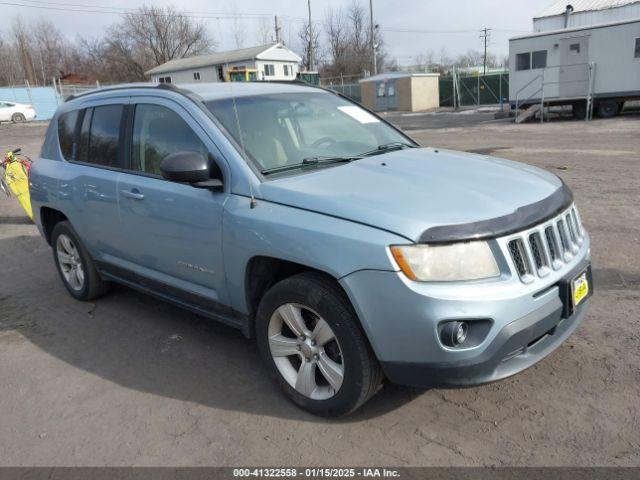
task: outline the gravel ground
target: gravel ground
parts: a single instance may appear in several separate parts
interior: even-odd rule
[[[585,224],[592,235],[594,271],[597,290],[583,326],[547,359],[516,377],[491,385],[460,390],[416,390],[389,385],[352,417],[338,421],[319,420],[290,405],[266,377],[252,342],[245,340],[238,332],[121,287],[94,303],[75,302],[65,291],[55,272],[49,248],[23,216],[14,199],[0,200],[0,465],[44,466],[101,465],[415,465],[640,466],[640,312],[640,116],[588,123],[573,121],[523,125],[490,122],[462,128],[422,128],[411,119],[411,136],[426,145],[485,153],[538,165],[560,175],[573,189]],[[37,156],[44,132],[42,124],[15,126],[0,125],[0,150],[21,145],[27,154]]]

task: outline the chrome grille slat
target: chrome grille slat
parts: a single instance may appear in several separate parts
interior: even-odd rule
[[[574,205],[559,215],[541,224],[507,240],[507,248],[517,274],[524,283],[530,283],[536,279],[549,275],[552,270],[559,270],[569,263],[578,252],[584,241],[585,232],[580,221],[580,217]]]

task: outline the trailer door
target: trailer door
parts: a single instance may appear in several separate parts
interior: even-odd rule
[[[588,65],[589,59],[588,49],[589,43],[589,36],[584,36],[561,39],[561,53],[560,57],[561,63],[559,74],[559,96],[563,98],[568,97],[584,97],[588,94],[589,78],[589,69]]]

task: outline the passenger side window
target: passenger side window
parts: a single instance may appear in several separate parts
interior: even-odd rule
[[[120,166],[118,155],[119,147],[120,127],[123,110],[123,105],[107,105],[92,108],[86,110],[83,118],[79,140],[77,160],[102,166],[115,167]]]
[[[75,157],[75,132],[79,111],[75,110],[61,115],[58,120],[58,136],[60,148],[64,159],[69,160],[73,160]]]
[[[170,154],[180,151],[191,151],[198,152],[207,157],[209,152],[206,147],[196,134],[178,114],[166,107],[148,104],[138,104],[135,109],[131,158],[133,170],[157,175],[161,175],[160,165],[163,159]]]

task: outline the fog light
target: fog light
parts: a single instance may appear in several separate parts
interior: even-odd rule
[[[441,339],[444,345],[451,347],[455,347],[463,344],[467,340],[468,326],[466,322],[453,321],[444,325],[441,331]]]

